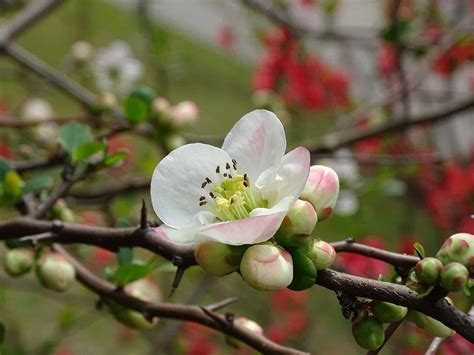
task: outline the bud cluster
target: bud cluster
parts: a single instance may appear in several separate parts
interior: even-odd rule
[[[205,271],[217,276],[222,276],[238,270],[244,280],[253,288],[265,291],[273,291],[287,288],[297,291],[306,289],[314,285],[317,275],[317,271],[331,266],[335,260],[336,252],[330,244],[315,237],[314,232],[317,222],[329,217],[335,205],[339,189],[339,182],[336,173],[331,169],[324,166],[311,166],[307,182],[300,197],[289,210],[275,236],[269,241],[254,245],[232,246],[212,241],[197,244],[195,248],[195,255],[197,262]]]
[[[407,286],[421,295],[425,295],[429,293],[433,287],[438,285],[450,292],[456,292],[463,291],[467,296],[471,294],[472,285],[474,281],[470,276],[470,272],[474,267],[474,235],[467,233],[459,233],[451,236],[445,241],[437,253],[435,257],[424,257],[418,262],[410,274],[407,282]]]
[[[75,278],[75,268],[62,255],[52,252],[45,252],[40,255],[36,253],[30,248],[20,246],[16,248],[7,250],[3,257],[3,261],[5,272],[12,277],[19,277],[27,274],[30,270],[34,269],[39,283],[44,287],[57,292],[65,292],[71,285]]]

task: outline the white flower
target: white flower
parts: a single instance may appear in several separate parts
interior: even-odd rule
[[[336,213],[342,216],[349,216],[353,215],[358,211],[359,207],[359,200],[356,194],[351,190],[347,189],[345,190],[341,190],[335,208]]]
[[[113,92],[122,96],[128,94],[135,84],[143,75],[143,67],[142,63],[132,56],[130,47],[125,41],[114,41],[109,46],[98,51],[96,56],[92,64],[92,70],[96,80],[97,87],[104,92]]]
[[[27,120],[34,121],[42,121],[47,120],[53,117],[55,113],[51,105],[48,101],[38,98],[32,98],[25,103],[22,108],[22,117]],[[58,134],[58,128],[56,124],[52,123],[43,123],[38,125],[34,130],[38,138],[45,141],[54,141]]]
[[[225,139],[222,149],[199,143],[185,145],[173,151],[158,164],[153,174],[151,184],[151,198],[154,210],[165,225],[155,229],[161,236],[175,243],[188,244],[211,240],[231,245],[253,244],[265,241],[273,237],[285,216],[302,191],[308,177],[310,161],[309,151],[302,147],[297,148],[285,155],[286,141],[282,124],[274,114],[265,110],[256,110],[246,115],[234,126]]]
[[[88,42],[86,41],[77,41],[72,44],[71,49],[71,54],[73,59],[79,62],[84,62],[90,60],[92,57],[94,50],[93,46]]]

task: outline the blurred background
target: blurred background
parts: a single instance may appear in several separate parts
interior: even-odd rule
[[[135,131],[115,135],[109,139],[109,151],[129,151],[122,165],[98,174],[77,186],[59,208],[68,210],[73,221],[91,225],[127,226],[137,224],[142,197],[149,203],[148,183],[154,167],[165,153],[187,142],[201,141],[219,145],[224,135],[241,116],[257,107],[273,110],[284,124],[289,147],[304,145],[312,150],[313,163],[331,166],[338,172],[342,186],[334,215],[316,226],[316,235],[327,241],[339,241],[351,236],[362,243],[411,254],[414,241],[419,241],[432,256],[446,237],[457,232],[474,233],[474,119],[474,1],[468,0],[134,0],[67,0],[28,28],[14,42],[36,60],[97,95],[94,104],[101,108],[100,120],[92,119],[77,100],[0,49],[0,157],[7,161],[22,162],[46,158],[55,148],[61,121],[82,120],[97,134],[117,125],[112,108],[123,107],[130,122],[134,122],[133,98],[153,95],[152,113],[167,118],[159,124],[141,122]],[[77,285],[66,295],[57,295],[38,287],[33,275],[16,281],[0,274],[0,319],[7,327],[3,354],[249,354],[249,349],[234,350],[227,346],[223,336],[200,326],[162,319],[157,327],[149,331],[135,332],[116,322],[105,310],[95,310],[95,297]],[[334,293],[319,287],[303,292],[281,291],[267,294],[251,289],[235,274],[220,278],[210,277],[197,268],[190,269],[170,302],[206,304],[235,294],[240,300],[228,310],[259,322],[270,339],[300,349],[323,354],[363,354],[352,338],[350,322],[344,319]],[[406,323],[383,350],[388,354],[423,354],[432,339]],[[338,256],[337,269],[373,278],[394,273],[387,265],[359,256],[347,254]],[[60,179],[60,169],[54,167],[42,170],[25,171],[22,177],[34,192],[49,191]],[[75,251],[101,276],[116,262],[115,255],[101,249],[82,246]],[[0,31],[26,7],[43,0],[0,0]],[[153,277],[167,296],[175,267],[162,260]],[[396,124],[403,128],[343,144],[332,144],[351,134]],[[444,343],[440,354],[473,354],[474,348],[458,337]],[[1,220],[13,216],[16,211],[4,204],[0,209]],[[469,309],[470,301],[460,296],[455,301],[459,308]],[[459,107],[463,108],[438,119],[436,115]],[[424,124],[410,125],[412,119],[422,119]],[[14,126],[13,121],[37,123]],[[117,188],[120,193],[100,195]],[[137,252],[137,257],[148,258],[147,253]]]

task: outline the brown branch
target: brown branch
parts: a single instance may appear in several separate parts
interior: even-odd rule
[[[122,184],[108,188],[104,188],[95,190],[71,191],[67,196],[72,198],[78,202],[103,201],[107,201],[119,195],[128,193],[133,192],[145,190],[149,189],[150,185],[150,179],[138,179],[132,181],[126,182]]]
[[[346,241],[333,242],[331,244],[337,252],[345,252],[358,254],[383,261],[388,263],[394,266],[405,267],[414,267],[419,260],[419,258],[414,256],[392,252],[370,246],[346,240]]]
[[[256,350],[266,354],[304,354],[303,352],[277,344],[265,337],[236,324],[230,323],[222,316],[215,313],[220,321],[209,316],[203,311],[202,307],[197,306],[166,303],[151,303],[142,301],[134,297],[128,295],[121,290],[101,279],[87,269],[62,247],[56,245],[55,249],[66,257],[75,267],[78,281],[90,290],[103,298],[119,303],[123,306],[139,312],[150,318],[157,317],[169,318],[179,320],[195,322],[236,338],[242,341]]]
[[[444,324],[457,332],[469,341],[474,342],[474,317],[462,312],[443,299],[435,303],[419,297],[417,293],[402,285],[389,283],[346,274],[328,269],[319,271],[316,284],[335,291],[341,291],[349,295],[384,301],[407,307],[425,314],[440,321]]]
[[[92,121],[92,119],[89,115],[73,117],[55,117],[47,118],[43,120],[25,120],[20,117],[0,113],[0,128],[23,129],[33,127],[44,124],[54,123],[57,124],[61,124],[69,122],[83,122],[88,123]]]
[[[15,17],[0,29],[0,51],[2,46],[13,39],[34,23],[59,5],[61,5],[65,0],[38,0],[30,3]]]
[[[317,138],[313,141],[305,144],[312,153],[323,153],[332,152],[342,147],[351,145],[362,140],[391,133],[400,132],[417,125],[428,124],[433,124],[447,119],[457,114],[474,109],[474,97],[470,98],[458,103],[454,104],[447,108],[441,110],[415,117],[402,117],[386,124],[368,128],[355,128],[328,134]]]

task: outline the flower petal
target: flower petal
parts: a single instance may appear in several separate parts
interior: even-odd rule
[[[228,154],[221,149],[205,144],[196,143],[183,146],[173,151],[162,160],[156,167],[151,180],[151,198],[153,207],[158,217],[167,225],[174,228],[188,228],[214,222],[214,215],[206,210],[205,206],[199,205],[201,195],[209,198],[208,193],[209,189],[203,189],[202,184],[207,177],[213,181],[217,181],[216,166],[223,166],[231,160]]]
[[[287,211],[266,215],[264,215],[226,222],[215,223],[205,226],[181,229],[175,229],[164,226],[154,229],[154,231],[167,240],[179,244],[192,244],[210,240],[219,242],[230,245],[254,244],[263,242],[273,237],[281,224]]]
[[[255,186],[260,191],[262,198],[268,201],[269,209],[256,209],[251,212],[251,216],[287,211],[299,197],[305,185],[308,178],[310,166],[310,156],[309,151],[305,148],[299,147],[286,154],[277,169],[265,171],[257,180]]]
[[[265,110],[254,110],[244,116],[238,121],[225,138],[222,148],[234,159],[238,162],[238,168],[241,173],[247,173],[252,183],[256,181],[257,177],[264,171],[271,167],[276,167],[281,161],[286,149],[286,140],[283,127],[276,115],[269,111]]]

